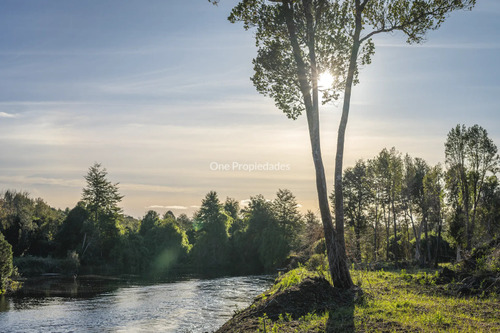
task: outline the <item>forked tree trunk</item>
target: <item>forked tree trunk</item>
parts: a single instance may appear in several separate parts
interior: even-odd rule
[[[298,43],[294,19],[293,4],[287,0],[282,3],[290,41],[293,49],[294,58],[297,65],[298,75],[299,82],[306,110],[312,153],[315,169],[316,183],[320,212],[324,230],[329,265],[333,283],[335,287],[346,289],[351,288],[353,285],[349,270],[345,251],[345,247],[339,240],[339,236],[333,227],[333,223],[329,205],[326,178],[321,153],[319,119],[318,90],[317,83],[318,75],[314,50],[315,46],[314,37],[313,20],[311,10],[311,0],[304,0],[304,5],[306,12],[308,35],[309,57],[313,86],[311,87],[308,81],[308,72],[306,63],[302,57],[302,51]]]

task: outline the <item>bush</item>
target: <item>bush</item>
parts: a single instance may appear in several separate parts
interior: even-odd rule
[[[13,256],[12,247],[5,239],[2,233],[0,233],[0,293],[1,295],[6,288],[7,284],[7,279],[11,276],[13,268]]]

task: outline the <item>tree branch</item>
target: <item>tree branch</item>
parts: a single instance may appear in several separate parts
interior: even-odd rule
[[[375,35],[380,33],[391,32],[398,30],[403,30],[407,35],[411,34],[405,29],[417,23],[426,17],[440,14],[445,13],[449,10],[453,8],[453,4],[445,7],[441,7],[433,11],[425,12],[417,16],[411,20],[398,25],[394,25],[386,29],[384,24],[381,29],[373,31],[364,37],[360,39],[360,43],[364,42]],[[364,3],[368,2],[370,0],[365,0]]]

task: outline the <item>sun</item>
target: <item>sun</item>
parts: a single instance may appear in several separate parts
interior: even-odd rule
[[[334,79],[332,75],[328,72],[324,72],[319,75],[318,84],[319,91],[320,90],[325,90],[331,88],[334,82]]]

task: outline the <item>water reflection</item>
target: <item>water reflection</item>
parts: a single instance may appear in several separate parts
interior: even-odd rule
[[[86,298],[64,298],[55,296],[43,297],[21,297],[0,299],[0,307],[5,312],[0,312],[0,331],[17,332],[69,332],[84,332],[210,332],[215,330],[231,317],[234,311],[245,307],[259,294],[269,287],[272,282],[272,276],[251,276],[249,277],[231,277],[212,279],[192,279],[174,282],[167,282],[150,285],[139,283],[122,282],[121,286],[114,285],[108,291]]]
[[[0,295],[0,312],[5,312],[9,311],[10,307],[10,303],[9,302],[4,295]]]

